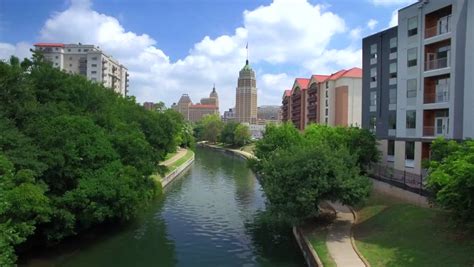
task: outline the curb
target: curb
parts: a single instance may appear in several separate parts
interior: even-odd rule
[[[357,214],[351,206],[348,206],[352,213],[354,217],[354,222],[351,227],[350,236],[351,244],[353,249],[366,266],[369,267],[371,266],[369,262],[366,260],[362,254],[358,249],[355,243],[353,232],[354,225],[358,222],[358,218]]]
[[[296,240],[302,252],[308,266],[313,267],[324,267],[324,266],[318,255],[316,251],[312,246],[306,236],[303,232],[302,230],[295,226],[293,226],[293,233]],[[308,255],[307,251],[303,248],[305,247],[309,249],[310,255]],[[316,266],[313,265],[312,262],[316,263]],[[304,246],[303,245],[302,241],[303,243],[304,241]]]

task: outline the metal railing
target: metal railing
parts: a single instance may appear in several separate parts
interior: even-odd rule
[[[449,66],[448,58],[446,57],[442,58],[440,58],[432,60],[427,60],[425,63],[425,69],[426,71],[431,70],[445,68]]]
[[[424,175],[412,173],[395,169],[390,166],[379,164],[374,164],[368,171],[369,175],[373,178],[377,180],[382,181],[405,190],[424,196],[429,196],[429,192],[425,186],[425,182],[426,172]]]
[[[448,129],[445,129],[434,126],[424,126],[423,129],[423,136],[428,137],[434,137],[441,136],[448,137]],[[446,125],[442,127],[449,127]],[[436,133],[438,132],[443,132],[441,133]]]
[[[425,91],[424,96],[424,102],[425,104],[438,103],[445,103],[449,101],[449,90],[445,90],[440,92],[426,93]]]

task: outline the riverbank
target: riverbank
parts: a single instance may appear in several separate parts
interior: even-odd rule
[[[181,174],[191,166],[195,159],[195,154],[192,150],[188,149],[181,148],[165,161],[161,164],[169,168],[164,177],[157,174],[151,176],[156,180],[160,182],[163,189],[169,184],[177,177]]]
[[[223,151],[227,151],[232,153],[245,159],[254,159],[256,158],[252,153],[242,150],[238,149],[234,149],[221,146],[222,145],[211,144],[204,142],[198,142],[198,144],[196,145],[209,148],[216,150]]]
[[[403,199],[388,196],[384,194],[373,192],[369,199],[361,206],[356,208],[358,220],[354,226],[354,237],[356,246],[371,266],[474,266],[474,234],[463,231],[453,225],[447,212],[436,208],[426,208],[414,205]]]

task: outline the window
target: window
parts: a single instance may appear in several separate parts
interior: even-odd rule
[[[376,129],[376,117],[377,116],[373,115],[370,117],[369,124],[369,129],[375,131]]]
[[[55,50],[56,51],[60,50],[56,47]]]
[[[371,91],[370,94],[370,106],[374,106],[375,107],[377,103],[377,92],[375,91]]]
[[[409,18],[408,21],[408,37],[412,36],[417,35],[418,19],[416,16],[415,17]]]
[[[69,57],[69,60],[72,60],[72,57]]]
[[[372,44],[370,47],[370,63],[373,64],[377,63],[377,44]]]
[[[325,96],[327,99],[328,95],[328,90],[325,90]]]
[[[326,116],[325,120],[325,124],[328,124],[328,118]]]
[[[94,77],[90,79],[93,81],[97,81],[97,78]]]
[[[412,67],[417,65],[417,48],[410,48],[412,49],[408,49],[407,54],[407,65],[408,67]]]
[[[96,74],[98,72],[96,71],[91,71],[91,74]]]
[[[398,52],[397,51],[397,37],[394,37],[390,39],[390,53]]]
[[[326,107],[325,112],[325,116],[328,116],[328,109]]]
[[[405,156],[406,160],[414,160],[415,148],[415,143],[411,141],[412,142],[408,142],[408,140],[405,144]]]
[[[388,119],[389,129],[393,129],[392,130],[396,129],[396,113],[390,113]]]
[[[81,52],[81,49],[78,49],[78,52]]]
[[[412,129],[416,128],[416,111],[414,110],[408,110],[410,111],[406,111],[406,128],[408,129]]]
[[[328,107],[329,106],[328,103],[328,99],[326,99],[325,102],[325,106]]]
[[[68,52],[71,52],[71,49],[67,49]]]
[[[397,78],[397,64],[396,62],[394,63],[390,63],[389,68],[390,74],[390,78]]]
[[[393,140],[388,140],[387,147],[387,155],[390,156],[394,156],[395,154],[395,141]]]
[[[97,64],[91,64],[91,67],[97,67]]]
[[[376,68],[371,68],[370,72],[371,78],[371,82],[376,82],[377,78],[376,80],[377,72]]]
[[[56,56],[54,57],[57,59],[60,57]]]
[[[397,102],[397,89],[392,88],[392,89],[389,90],[389,104],[396,104]]]
[[[97,60],[97,57],[92,57],[91,60]]]
[[[407,98],[415,98],[417,95],[417,80],[415,79],[408,79],[407,82]]]
[[[88,49],[84,49],[84,52],[88,52],[90,50]]]
[[[69,64],[69,67],[72,67],[72,64]]]
[[[325,85],[326,89],[329,88],[328,82],[327,80]]]

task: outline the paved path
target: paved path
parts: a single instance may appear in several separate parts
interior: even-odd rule
[[[179,148],[177,153],[174,156],[167,160],[161,163],[160,165],[169,166],[182,157],[187,153],[187,149],[181,148]]]
[[[331,256],[339,267],[365,267],[365,265],[354,250],[351,243],[351,228],[354,221],[354,215],[348,207],[340,204],[331,202],[330,205],[337,211],[337,217],[329,229],[326,242],[329,252]]]

